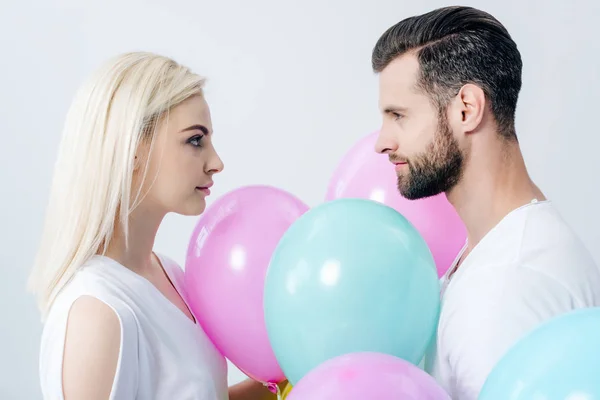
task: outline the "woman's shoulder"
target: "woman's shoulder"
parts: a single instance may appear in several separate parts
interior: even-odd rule
[[[71,310],[75,302],[82,297],[93,298],[112,309],[120,320],[133,318],[127,300],[128,291],[124,286],[125,273],[111,264],[110,260],[100,256],[94,256],[82,265],[76,272],[55,298],[49,310],[46,322],[46,327],[55,321],[63,322]]]
[[[117,374],[117,368],[120,362],[121,344],[121,320],[115,310],[102,301],[90,296],[83,296],[75,300],[69,312],[64,341],[62,369],[63,377],[63,391],[65,395],[80,398],[109,398]],[[129,358],[126,369],[131,370],[134,365]],[[133,344],[129,340],[124,346],[129,346]],[[124,331],[125,336],[130,332]]]
[[[88,382],[114,379],[113,392],[118,393],[125,393],[129,395],[137,377],[136,349],[138,344],[138,326],[136,318],[129,304],[115,289],[114,279],[109,272],[104,270],[109,263],[103,259],[94,257],[82,265],[53,301],[44,324],[41,341],[40,356],[40,367],[42,388],[45,395],[54,398],[61,398],[63,390],[72,393],[83,393],[82,390],[91,390],[92,385],[78,385],[77,380]],[[86,375],[76,369],[90,360],[78,358],[80,353],[87,357],[101,359],[108,362],[105,369],[86,369],[93,372],[104,371],[104,375],[89,375],[87,380],[82,378]],[[62,372],[69,376],[76,376],[78,379],[65,379],[67,386],[62,388]],[[78,340],[67,340],[68,336]]]
[[[119,318],[133,318],[133,311],[141,308],[151,300],[146,297],[148,292],[148,282],[134,272],[113,260],[107,257],[97,255],[92,257],[80,267],[70,280],[56,297],[49,311],[48,320],[57,315],[59,319],[63,319],[70,310],[74,301],[83,296],[93,297],[103,302],[115,311]],[[184,271],[175,260],[163,254],[155,253],[165,272],[178,290],[184,291],[185,285]]]

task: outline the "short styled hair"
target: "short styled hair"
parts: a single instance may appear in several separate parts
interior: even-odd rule
[[[482,89],[490,104],[491,111],[497,123],[499,134],[508,139],[516,140],[515,115],[518,97],[522,83],[522,60],[516,44],[506,29],[498,20],[488,13],[471,7],[458,6],[440,8],[424,14],[407,18],[390,27],[378,40],[372,52],[372,66],[374,71],[379,73],[395,59],[408,52],[414,52],[419,61],[420,71],[417,86],[431,97],[435,104],[442,110],[464,85],[470,83],[477,85]]]

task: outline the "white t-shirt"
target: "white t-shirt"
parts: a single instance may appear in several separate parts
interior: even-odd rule
[[[582,243],[549,201],[535,201],[511,212],[476,245],[448,281],[448,277],[455,268],[451,268],[442,280],[442,307],[436,340],[425,364],[425,369],[430,372],[454,400],[476,400],[489,373],[508,349],[527,333],[548,319],[578,308],[600,306],[600,270]]]
[[[63,400],[62,379],[62,367],[67,320],[71,304],[82,295],[92,296],[102,301],[113,309],[119,318],[121,326],[121,344],[117,368],[110,399],[117,400],[149,400],[153,399],[202,400],[228,400],[227,369],[226,361],[219,353],[199,325],[195,323],[173,304],[148,280],[113,260],[102,256],[95,256],[82,267],[72,280],[61,292],[51,308],[42,334],[40,358],[40,377],[44,399]],[[183,287],[183,270],[173,261],[163,256],[158,256],[165,271],[185,302],[186,297]]]

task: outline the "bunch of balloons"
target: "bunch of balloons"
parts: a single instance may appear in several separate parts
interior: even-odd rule
[[[450,398],[418,365],[435,335],[440,307],[438,278],[446,272],[466,241],[466,229],[444,194],[411,202],[397,194],[395,171],[385,156],[375,154],[376,131],[357,142],[341,161],[332,177],[323,203],[312,208],[291,194],[271,186],[247,186],[227,193],[210,206],[198,221],[189,243],[185,272],[186,293],[192,309],[204,330],[223,355],[250,377],[278,391],[278,384],[289,381],[278,398],[289,400],[337,400],[380,399],[429,400]],[[564,315],[547,322],[519,341],[494,368],[481,391],[479,400],[572,399],[600,399],[600,309],[586,309]]]
[[[200,218],[190,240],[185,268],[186,290],[190,305],[204,330],[224,356],[251,378],[271,386],[289,380],[283,395],[289,400],[393,398],[402,399],[448,399],[447,394],[418,366],[435,335],[440,305],[438,281],[465,243],[466,230],[444,195],[413,201],[403,199],[397,191],[395,171],[385,156],[374,153],[375,131],[358,142],[346,155],[332,176],[324,202],[312,208],[291,194],[271,186],[248,186],[230,192],[215,201]]]

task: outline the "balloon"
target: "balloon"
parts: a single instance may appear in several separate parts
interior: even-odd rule
[[[190,305],[200,324],[220,352],[242,371],[255,380],[263,382],[279,382],[285,379],[269,343],[265,325],[263,308],[264,282],[270,258],[279,240],[291,224],[308,209],[307,205],[284,191],[266,186],[248,186],[227,193],[212,204],[200,218],[191,237],[188,249],[185,272],[185,283]]]
[[[450,400],[448,394],[438,386],[434,379],[422,370],[406,361],[390,355],[371,352],[360,352],[343,355],[327,361],[310,371],[294,388],[286,400],[363,400],[367,399],[406,400]]]
[[[458,215],[443,193],[432,197],[415,200],[408,200],[400,195],[397,188],[397,176],[393,166],[389,161],[388,156],[376,153],[374,147],[379,132],[374,132],[358,141],[342,159],[331,178],[325,198],[327,201],[342,198],[358,198],[369,199],[383,203],[393,208],[402,214],[414,225],[424,238],[431,250],[437,267],[439,277],[443,276],[465,244],[467,236],[466,228]]]
[[[292,224],[279,243],[272,257],[265,284],[265,317],[269,338],[278,361],[289,381],[294,385],[309,371],[329,358],[347,353],[361,351],[375,351],[394,355],[416,364],[421,360],[437,326],[439,310],[439,285],[433,258],[425,242],[413,226],[400,214],[391,208],[373,201],[358,199],[341,199],[325,203],[313,208]]]
[[[549,400],[582,399],[591,400],[600,399],[600,308],[589,308],[568,312],[543,323],[516,343],[496,365],[486,380],[478,400],[519,400],[540,399]]]

